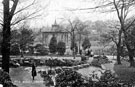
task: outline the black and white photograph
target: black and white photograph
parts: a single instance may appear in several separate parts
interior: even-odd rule
[[[0,87],[135,87],[135,0],[0,0]]]

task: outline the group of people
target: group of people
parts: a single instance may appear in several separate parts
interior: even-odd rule
[[[83,49],[81,52],[81,60],[84,61],[88,59],[89,57],[93,57],[94,55],[93,51],[89,48],[84,49],[86,50]]]
[[[93,57],[93,51],[89,48],[88,47],[85,51],[85,55],[91,57]]]
[[[81,55],[91,57],[95,56],[94,55],[93,51],[89,48],[87,48],[84,50],[85,49],[81,50]]]

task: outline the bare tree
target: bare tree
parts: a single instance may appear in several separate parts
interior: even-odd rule
[[[69,25],[66,29],[66,31],[70,33],[71,37],[71,42],[73,46],[73,51],[72,49],[73,52],[73,56],[75,60],[75,39],[76,41],[75,36],[75,32],[77,28],[78,22],[75,22],[70,19],[71,18],[64,19],[66,18],[61,18],[64,20],[68,22],[69,24]]]
[[[115,27],[109,27],[109,28],[114,28],[111,30],[108,31],[108,32],[103,33],[100,35],[100,42],[99,42],[101,45],[104,45],[104,48],[107,47],[108,45],[112,44],[112,41],[114,45],[116,46],[117,49],[117,52],[120,51],[120,54],[123,53],[121,52],[122,50],[123,45],[122,42],[121,42],[121,44],[119,45],[119,42],[121,37],[121,41],[122,41],[123,38],[122,38],[122,32],[120,31],[120,28],[115,26]],[[118,59],[117,61],[119,61]],[[120,46],[120,47],[119,47]],[[120,55],[121,56],[121,55]]]
[[[35,4],[36,0],[33,0],[31,4],[27,5],[26,5],[20,9],[18,11],[17,7],[19,6],[19,0],[3,0],[3,20],[1,24],[3,27],[3,31],[2,29],[3,35],[2,48],[1,53],[2,51],[2,69],[7,72],[9,72],[9,68],[10,52],[10,47],[11,31],[11,26],[16,24],[24,20],[29,19],[35,18],[35,17],[39,15],[35,14],[40,11],[38,10],[39,11],[34,11],[30,13],[24,14],[26,15],[21,15],[19,14],[23,14],[20,12],[22,12]],[[18,15],[20,15],[20,16],[15,16]]]
[[[134,8],[135,4],[135,1],[133,0],[93,0],[97,3],[99,3],[97,6],[89,8],[83,8],[73,9],[69,9],[70,11],[83,10],[90,10],[97,9],[98,12],[98,9],[102,9],[100,11],[104,13],[109,12],[116,12],[120,25],[120,29],[118,37],[119,37],[118,45],[117,54],[117,60],[118,64],[121,64],[120,57],[120,53],[121,37],[122,33],[124,33],[125,41],[128,41],[126,40],[127,36],[128,32],[127,32],[128,30],[135,21],[135,19],[130,22],[130,23],[127,27],[126,25],[126,21],[130,14]],[[131,54],[131,50],[130,47],[127,42],[125,42],[128,50],[129,52],[130,50],[129,54],[129,57],[131,66],[133,66],[133,64],[134,60],[132,55],[130,55]]]
[[[83,36],[87,36],[89,32],[88,30],[87,32],[86,28],[88,27],[88,25],[79,20],[75,20],[77,24],[76,29],[76,35],[77,33],[76,37],[77,35],[76,39],[78,40],[79,49],[79,53],[81,49],[81,45],[83,38]]]
[[[101,5],[95,7],[98,8],[103,8],[106,10],[103,12],[116,12],[117,14],[118,19],[120,24],[120,28],[118,38],[119,36],[117,47],[118,47],[117,52],[117,60],[118,64],[121,64],[120,59],[120,54],[121,40],[121,36],[123,32],[124,34],[124,38],[126,42],[127,31],[135,20],[135,19],[128,25],[130,26],[126,26],[126,21],[132,9],[134,8],[135,2],[131,0],[101,0],[103,1],[95,0],[101,2]],[[134,58],[129,56],[130,61],[134,62],[132,61],[135,61],[132,59]],[[128,44],[126,44],[128,50],[129,52]],[[131,65],[132,67],[132,62]],[[129,53],[130,55],[130,52]]]
[[[114,9],[116,10],[117,14],[121,27],[120,29],[122,33],[123,32],[124,33],[124,37],[126,46],[128,50],[129,58],[130,62],[130,66],[133,66],[134,61],[133,56],[131,53],[132,53],[132,52],[131,48],[130,48],[128,43],[126,42],[128,41],[127,38],[127,31],[131,25],[135,20],[135,19],[128,25],[130,26],[126,26],[126,23],[127,17],[129,13],[133,6],[134,6],[135,2],[133,2],[130,0],[117,0],[119,1],[113,0]]]

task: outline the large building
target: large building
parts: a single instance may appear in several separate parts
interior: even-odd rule
[[[66,43],[66,47],[69,47],[71,42],[70,37],[70,33],[65,31],[61,29],[60,28],[60,27],[57,23],[55,19],[55,22],[52,26],[51,30],[46,31],[42,32],[42,37],[43,43],[47,48],[49,46],[50,40],[54,34],[55,38],[56,36],[57,42],[62,41]]]

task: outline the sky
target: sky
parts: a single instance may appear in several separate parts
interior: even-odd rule
[[[62,20],[66,21],[66,19],[71,19],[78,18],[83,21],[88,20],[94,21],[99,20],[113,19],[114,17],[114,15],[107,13],[109,14],[102,14],[96,11],[92,10],[87,10],[69,11],[68,9],[84,8],[94,7],[95,5],[95,3],[84,1],[86,0],[51,0],[48,6],[46,6],[48,7],[44,9],[44,12],[40,20],[41,21],[30,21],[34,23],[33,24],[32,26],[34,26],[36,24],[40,24],[37,26],[44,25],[49,25],[49,26],[53,24],[55,20],[59,23],[61,23],[61,21],[64,21]],[[41,2],[41,5],[44,6],[46,2],[44,1],[46,0],[41,0],[42,4]]]
[[[69,9],[86,8],[94,7],[97,4],[94,2],[89,2],[93,0],[86,1],[88,0],[38,0],[38,3],[39,1],[37,8],[39,5],[42,9],[43,7],[42,14],[42,15],[36,19],[31,20],[29,23],[30,23],[32,27],[36,27],[39,28],[43,26],[50,26],[54,23],[55,19],[59,25],[60,24],[67,21],[67,19],[71,19],[72,20],[76,18],[78,18],[83,21],[89,20],[91,21],[102,20],[113,19],[117,17],[110,13],[105,14],[98,12],[94,10],[81,10],[73,11],[69,11]],[[27,4],[29,2],[26,0]],[[24,0],[22,1],[26,2]]]
[[[34,5],[36,6],[34,6],[29,9],[28,8],[28,12],[30,12],[36,9],[41,9],[43,10],[39,13],[40,15],[40,16],[31,20],[28,20],[28,24],[29,23],[31,27],[40,28],[44,26],[50,26],[54,23],[55,19],[59,25],[60,24],[66,21],[68,20],[66,19],[70,19],[72,20],[76,18],[78,18],[83,21],[91,20],[89,21],[104,20],[102,21],[106,20],[117,19],[117,16],[114,15],[114,13],[102,13],[98,11],[94,10],[81,10],[73,11],[69,11],[69,9],[85,8],[89,8],[97,6],[96,5],[96,3],[91,0],[37,0],[38,2]],[[23,6],[30,3],[33,0],[20,0],[20,4]],[[1,6],[3,4],[0,4],[0,8]],[[2,0],[0,0],[1,3]],[[19,5],[18,7],[20,7]]]

